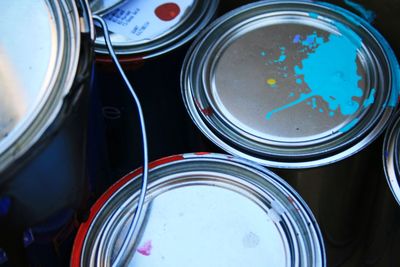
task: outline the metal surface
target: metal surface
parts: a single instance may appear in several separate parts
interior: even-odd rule
[[[0,7],[2,11],[0,32],[3,37],[0,45],[1,53],[1,81],[0,92],[1,96],[0,143],[0,171],[4,170],[8,165],[22,155],[38,140],[45,130],[54,120],[61,108],[62,99],[69,93],[74,79],[78,63],[80,39],[80,28],[77,9],[64,10],[68,7],[66,2],[52,2],[40,1],[36,4],[29,1],[18,2],[8,3],[3,2]],[[70,12],[74,15],[66,16],[64,12]],[[21,18],[15,23],[16,17]]]
[[[384,38],[364,20],[341,8],[326,4],[300,1],[261,1],[237,9],[221,17],[202,33],[190,50],[182,72],[182,92],[186,106],[194,122],[209,139],[229,153],[250,159],[264,165],[280,168],[304,168],[317,167],[335,162],[355,154],[374,140],[384,129],[397,103],[398,87],[398,62]],[[354,53],[354,60],[345,52],[347,48]]]
[[[0,40],[2,66],[1,73],[0,96],[1,116],[12,114],[17,110],[27,109],[18,117],[3,117],[0,121],[18,118],[15,123],[0,140],[0,200],[7,199],[7,209],[0,217],[0,247],[4,248],[10,261],[13,266],[27,266],[26,257],[21,237],[24,230],[45,221],[63,209],[72,209],[81,215],[82,201],[87,196],[85,159],[88,95],[88,85],[92,67],[94,38],[90,10],[87,2],[83,0],[75,1],[37,1],[33,4],[25,1],[15,3],[1,4],[0,32],[5,38]]]
[[[273,173],[249,162],[222,155],[214,154],[198,155],[189,154],[162,159],[152,164],[149,179],[149,193],[146,200],[147,210],[141,229],[137,233],[130,260],[122,266],[242,266],[246,264],[253,266],[325,266],[324,251],[318,227],[306,205],[301,199],[289,186]],[[116,184],[95,204],[89,219],[80,229],[74,245],[72,260],[72,266],[96,266],[100,264],[107,266],[120,245],[120,238],[125,235],[126,224],[134,213],[133,209],[136,205],[138,193],[132,194],[138,187],[139,170],[125,177]]]
[[[139,10],[139,12],[150,12],[143,16],[149,20],[154,20],[161,24],[164,23],[168,25],[164,31],[154,36],[131,39],[128,34],[115,33],[111,32],[111,40],[118,55],[125,55],[134,56],[142,58],[148,58],[155,57],[175,49],[195,37],[198,32],[210,21],[214,14],[218,5],[218,1],[201,1],[193,0],[193,4],[185,10],[180,11],[181,16],[179,20],[167,23],[157,18],[153,10],[144,11],[147,5],[152,5],[143,0],[135,10]],[[96,52],[100,54],[107,54],[107,52],[102,34],[99,32],[96,42]],[[112,11],[103,17],[112,19]],[[125,29],[128,33],[134,29]],[[139,29],[143,25],[138,25]],[[165,3],[169,3],[167,0]]]
[[[399,144],[400,138],[400,116],[397,112],[396,119],[388,130],[385,137],[383,156],[384,168],[386,179],[391,190],[396,200],[400,206],[400,187],[399,183],[400,173],[400,163],[399,159],[400,143]]]
[[[92,13],[97,15],[101,15],[105,13],[111,9],[116,7],[118,5],[122,4],[128,0],[89,0]]]

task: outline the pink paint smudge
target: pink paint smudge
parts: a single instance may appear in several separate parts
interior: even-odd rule
[[[145,244],[137,249],[137,252],[145,256],[150,256],[152,249],[152,243],[150,239],[149,241],[145,242]]]

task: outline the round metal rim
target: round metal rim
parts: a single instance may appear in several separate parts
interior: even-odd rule
[[[252,162],[242,159],[235,158],[231,156],[209,153],[197,153],[193,154],[188,154],[172,156],[151,163],[151,169],[161,169],[170,167],[183,161],[190,162],[198,162],[202,161],[207,162],[216,161],[228,165],[233,164],[252,172],[256,175],[260,176],[259,178],[264,180],[267,175],[271,180],[271,184],[277,189],[293,198],[297,201],[292,214],[300,214],[308,225],[307,227],[311,234],[309,242],[313,242],[312,252],[314,256],[313,263],[316,266],[324,266],[326,265],[324,244],[323,246],[322,236],[311,212],[307,206],[297,193],[290,188],[287,183],[268,170]],[[123,190],[127,186],[140,175],[142,169],[138,169],[121,179],[108,190],[104,194],[93,206],[88,220],[80,227],[74,244],[71,262],[71,266],[84,266],[83,260],[89,255],[84,256],[84,250],[87,249],[87,238],[91,230],[98,229],[95,223],[104,208],[113,201],[113,197]],[[97,253],[90,252],[93,260],[98,257]],[[288,202],[293,203],[293,199],[290,198]],[[256,183],[252,179],[251,184]],[[133,199],[134,195],[128,198]],[[125,196],[125,202],[127,201]]]
[[[0,171],[8,167],[9,164],[22,155],[36,142],[37,142],[57,116],[62,106],[62,100],[68,93],[74,80],[74,76],[77,70],[79,55],[80,36],[78,33],[80,29],[80,23],[77,6],[74,4],[63,1],[60,3],[52,2],[50,7],[54,13],[54,17],[59,18],[57,32],[59,40],[59,52],[53,74],[50,81],[46,84],[45,92],[29,115],[29,118],[25,119],[22,125],[16,127],[9,136],[14,135],[2,143],[0,158]]]
[[[96,1],[96,0],[90,0],[89,3],[90,3],[90,7],[92,11],[92,13],[98,15],[102,15],[106,13],[110,10],[118,6],[119,5],[123,4],[125,0],[114,0],[113,2],[109,1],[108,0],[109,5],[103,5],[99,4],[96,6],[94,6]],[[98,2],[102,2],[105,0],[99,0],[101,1],[97,1]]]
[[[185,59],[184,66],[181,73],[181,86],[182,94],[186,108],[198,128],[215,144],[229,153],[252,160],[263,165],[268,166],[282,168],[304,168],[317,167],[335,162],[350,156],[358,152],[374,140],[384,129],[397,104],[398,86],[399,77],[397,61],[393,51],[383,37],[371,26],[366,21],[343,9],[329,4],[315,2],[293,1],[262,1],[251,4],[242,7],[225,15],[213,23],[203,31],[199,38],[195,41]],[[373,123],[361,133],[356,132],[355,136],[351,142],[343,143],[333,149],[330,154],[321,152],[313,154],[303,155],[289,155],[294,151],[288,150],[290,154],[281,154],[277,152],[271,153],[267,153],[248,148],[244,143],[241,133],[237,133],[232,137],[227,137],[226,132],[232,131],[229,125],[224,125],[224,129],[218,129],[218,127],[212,124],[204,111],[208,113],[208,109],[215,111],[213,108],[203,108],[197,99],[205,96],[195,95],[196,91],[192,87],[190,75],[194,72],[192,66],[194,59],[199,52],[200,47],[204,40],[210,35],[212,30],[236,14],[250,9],[265,5],[279,4],[300,4],[314,6],[325,9],[338,9],[352,22],[356,21],[366,30],[381,49],[386,57],[387,63],[391,76],[388,81],[390,93],[382,103],[383,109],[377,107]],[[347,133],[355,133],[356,126]],[[220,119],[217,113],[216,118]]]
[[[391,125],[388,129],[385,135],[383,145],[382,158],[385,175],[387,182],[392,193],[398,204],[400,205],[400,187],[399,183],[400,173],[399,159],[400,131],[400,113],[397,112]]]

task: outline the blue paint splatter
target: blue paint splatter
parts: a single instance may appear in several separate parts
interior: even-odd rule
[[[293,43],[299,43],[301,38],[302,37],[298,34],[296,35],[295,36],[293,40]]]
[[[351,122],[347,124],[338,131],[344,133],[350,130],[358,123],[359,119],[360,118],[355,118],[355,119],[351,121]]]
[[[263,57],[267,56],[267,53],[264,51],[263,51],[259,54]]]
[[[309,16],[312,18],[318,18],[319,15],[316,13],[311,12],[310,14],[309,12]]]
[[[301,80],[303,79],[297,78],[296,81],[297,84],[302,84],[303,81]]]
[[[320,45],[324,43],[324,39],[323,38],[318,36],[316,32],[314,32],[314,33],[307,36],[306,39],[301,41],[301,43],[305,48],[314,49]]]
[[[292,91],[289,95],[289,97],[294,97],[295,95],[294,91],[293,93]]]
[[[285,48],[283,47],[280,48],[281,52],[279,58],[276,60],[273,61],[276,63],[280,63],[285,61],[287,57],[285,52]]]
[[[316,98],[312,98],[311,101],[312,99],[312,109],[316,109],[317,107]]]
[[[374,103],[375,99],[375,95],[376,91],[374,87],[371,91],[371,92],[368,98],[364,101],[363,105],[366,109],[369,106]]]
[[[398,83],[400,82],[400,68],[396,60],[396,58],[392,49],[387,44],[388,49],[387,50],[394,59],[396,62],[396,66],[394,71],[393,80],[394,80],[393,83],[394,84],[391,92],[391,96],[389,100],[389,107],[395,107],[399,101],[400,93],[400,87]]]
[[[308,99],[317,97],[318,96],[328,103],[328,108],[332,111],[339,111],[344,115],[352,115],[357,111],[360,105],[354,98],[359,98],[363,96],[363,90],[359,88],[358,83],[361,78],[357,72],[357,50],[361,48],[362,40],[358,35],[339,23],[336,24],[338,28],[343,35],[330,34],[328,41],[321,43],[322,38],[313,40],[318,40],[318,46],[313,53],[309,53],[307,58],[303,59],[301,67],[295,65],[294,69],[296,76],[302,76],[304,81],[308,86],[310,91],[306,93],[301,93],[298,99],[271,111],[266,114],[266,118],[270,119],[273,114],[290,108]]]
[[[357,11],[358,11],[358,13],[370,23],[371,23],[375,20],[376,16],[376,14],[372,11],[367,9],[363,6],[362,5],[349,0],[344,0],[344,3]]]

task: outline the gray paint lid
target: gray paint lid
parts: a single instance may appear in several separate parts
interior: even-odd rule
[[[398,94],[397,75],[398,63],[384,39],[366,22],[345,10],[331,5],[298,1],[261,1],[230,12],[204,31],[192,48],[186,59],[182,77],[182,89],[189,112],[202,131],[214,142],[229,152],[242,156],[247,154],[260,163],[275,166],[273,157],[289,161],[312,161],[330,156],[348,147],[373,132],[368,138],[369,142],[381,131],[396,103],[394,95]]]
[[[97,14],[99,15],[103,14],[111,9],[116,7],[118,5],[122,4],[128,0],[89,0],[90,7],[93,14]]]

